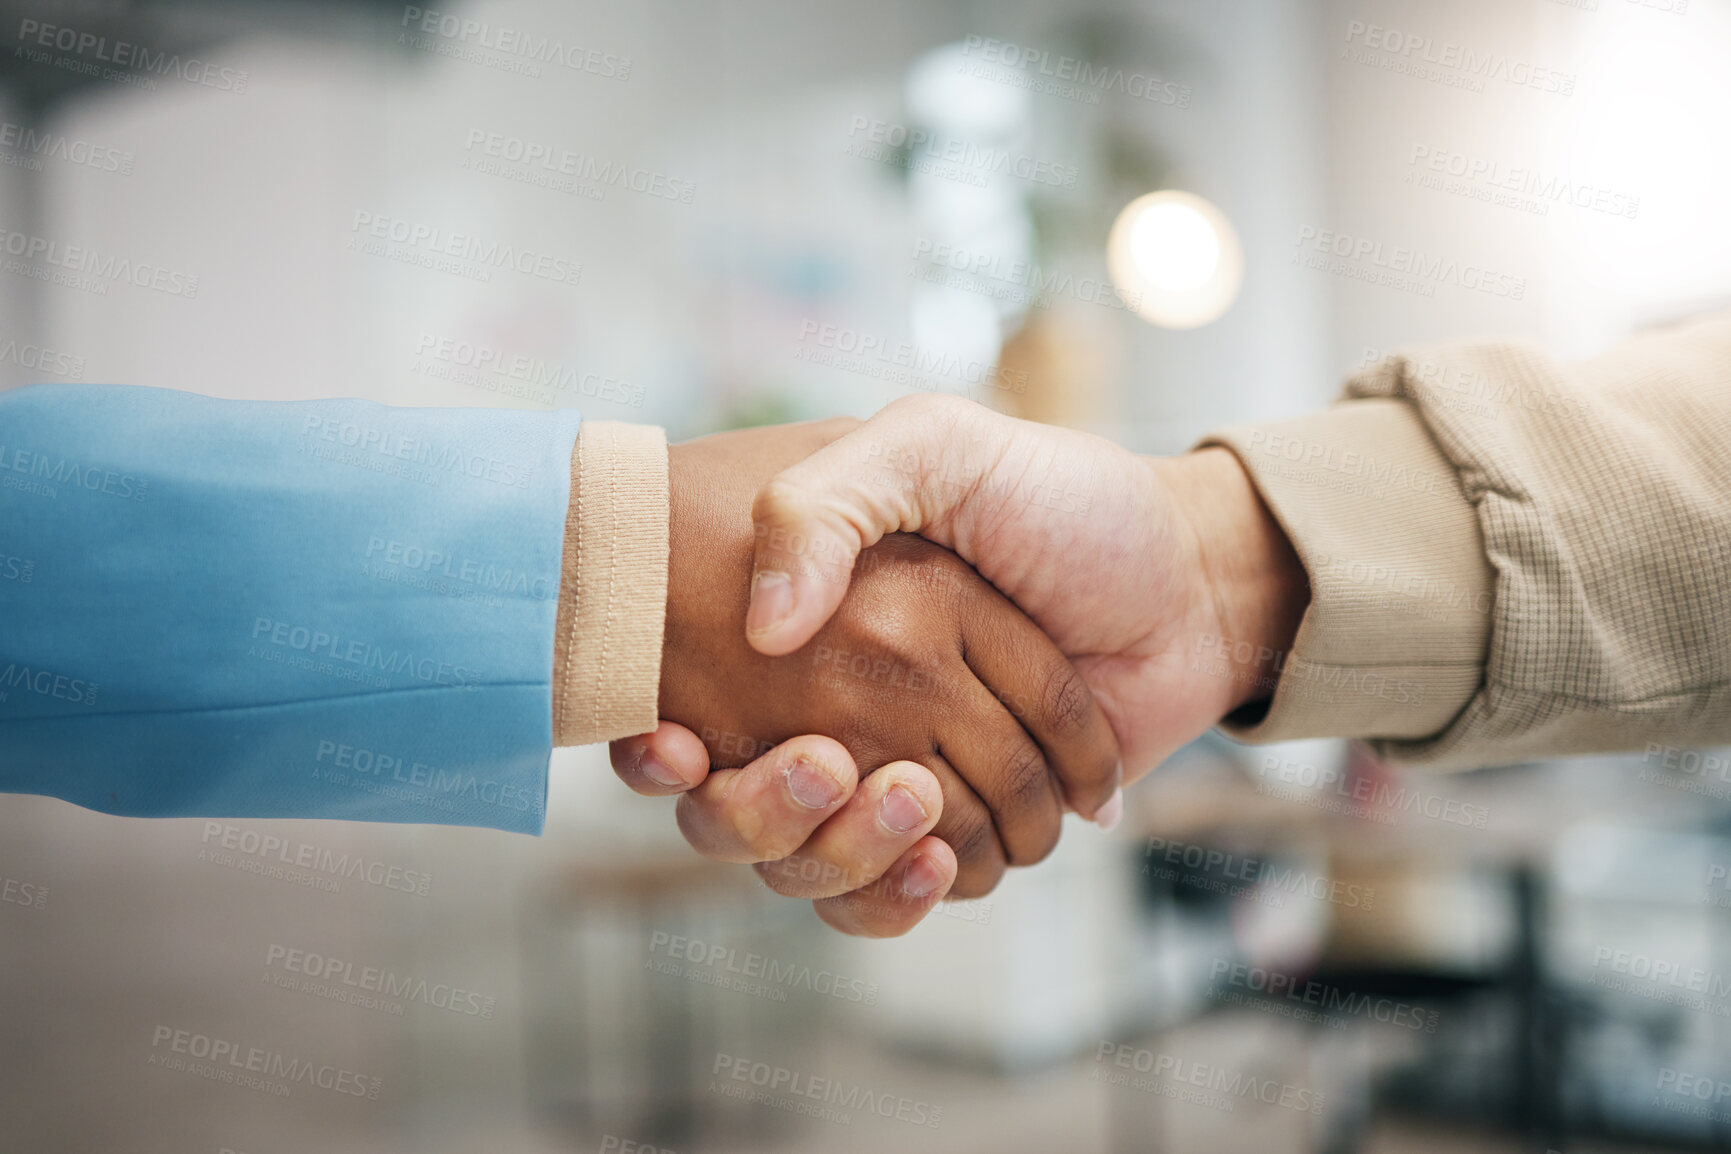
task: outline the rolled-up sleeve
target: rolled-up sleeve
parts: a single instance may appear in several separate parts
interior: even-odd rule
[[[1524,344],[1492,343],[1437,346],[1391,357],[1350,380],[1346,399],[1328,411],[1295,421],[1223,431],[1209,439],[1233,449],[1288,534],[1309,574],[1314,597],[1264,713],[1228,719],[1227,732],[1253,742],[1322,735],[1366,738],[1389,759],[1439,768],[1464,768],[1580,752],[1731,742],[1731,407],[1731,316],[1719,316],[1636,338],[1599,357],[1566,367]]]

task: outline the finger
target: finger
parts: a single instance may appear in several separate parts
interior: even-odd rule
[[[685,727],[669,721],[662,721],[652,733],[621,739],[610,743],[610,759],[616,773],[633,791],[646,796],[664,796],[684,792],[702,783],[708,775],[710,764],[708,751],[697,735]]]
[[[1038,747],[1058,801],[1091,820],[1111,818],[1109,806],[1121,786],[1121,757],[1113,729],[1085,680],[1045,633],[1001,593],[989,588],[963,602],[962,636],[966,663]],[[1001,768],[993,778],[1000,792],[982,788],[981,780],[970,775],[968,780],[1000,817],[1002,804],[1044,803],[1045,789],[1027,749],[1000,749]],[[1006,835],[1013,865],[1029,864]]]
[[[928,768],[938,779],[942,792],[942,814],[932,833],[951,847],[957,860],[957,875],[951,891],[957,897],[971,898],[983,896],[995,888],[1007,868],[1008,860],[991,812],[967,781],[942,754],[928,754],[923,758]]]
[[[1047,765],[1044,753],[988,688],[970,679],[970,687],[964,694],[967,704],[946,716],[938,731],[938,749],[986,808],[1007,865],[1030,865],[1044,859],[1056,845],[1062,829],[1063,803],[1056,782]]]
[[[828,737],[804,736],[788,740],[741,769],[716,771],[700,786],[679,796],[677,815],[680,830],[699,853],[716,860],[751,863],[784,858],[804,844],[822,822],[842,807],[854,793],[858,783],[855,763],[844,747]]]
[[[878,938],[897,937],[909,931],[949,892],[957,873],[956,856],[948,844],[929,835],[903,854],[878,882],[853,892],[816,901],[813,905],[819,917],[833,928],[852,935]]]
[[[906,761],[891,763],[871,773],[843,807],[817,828],[805,845],[783,859],[760,863],[754,868],[778,894],[792,897],[823,898],[839,895],[876,881],[938,823],[942,810],[942,789],[936,777],[922,765]]]
[[[940,529],[952,507],[969,492],[964,478],[981,475],[994,441],[979,429],[996,430],[993,420],[1006,420],[988,409],[952,398],[908,397],[893,403],[864,424],[776,476],[759,491],[753,505],[756,541],[747,630],[750,645],[768,656],[782,656],[803,646],[832,615],[846,592],[858,554],[890,531],[920,532],[946,545]]]

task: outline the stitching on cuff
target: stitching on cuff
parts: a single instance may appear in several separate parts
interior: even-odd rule
[[[594,691],[592,695],[593,705],[591,727],[591,733],[600,731],[602,695],[607,676],[611,642],[617,618],[615,600],[618,587],[619,537],[619,503],[618,492],[619,460],[616,429],[609,425],[608,433],[609,441],[607,488],[610,519],[608,538],[609,542],[609,564],[605,613],[603,619]]]

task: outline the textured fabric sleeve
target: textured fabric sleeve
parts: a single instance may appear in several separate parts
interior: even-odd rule
[[[666,438],[659,428],[611,422],[587,422],[578,437],[572,468],[572,492],[565,533],[564,563],[554,663],[553,718],[555,744],[563,746],[605,741],[654,730],[658,721],[658,694],[667,591],[669,547],[669,494]]]
[[[1564,369],[1536,349],[1505,343],[1436,347],[1394,356],[1350,380],[1347,401],[1311,419],[1219,434],[1238,455],[1290,535],[1310,574],[1315,595],[1264,718],[1241,718],[1227,730],[1252,741],[1323,734],[1365,737],[1392,761],[1459,769],[1571,753],[1731,742],[1731,427],[1731,316],[1720,316],[1636,338],[1597,358]],[[1353,670],[1386,675],[1354,683]],[[1412,683],[1405,694],[1389,675]]]
[[[554,637],[578,414],[476,409],[393,408],[360,401],[232,402],[155,388],[36,385],[0,394],[0,790],[51,795],[109,813],[149,816],[314,817],[472,825],[538,833],[543,823],[550,749]]]

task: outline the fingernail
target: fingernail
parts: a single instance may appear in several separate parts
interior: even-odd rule
[[[795,601],[791,578],[787,573],[773,570],[759,571],[754,577],[746,624],[747,635],[760,635],[776,628],[791,616],[795,608]]]
[[[902,881],[902,888],[905,895],[913,899],[923,899],[939,889],[943,882],[942,872],[929,856],[921,855],[913,860],[905,870]]]
[[[926,820],[927,815],[924,807],[912,793],[903,787],[895,786],[888,791],[880,804],[880,822],[894,834],[904,834],[916,828]]]
[[[667,788],[677,788],[687,784],[685,780],[670,767],[653,755],[645,753],[638,767],[643,774],[658,785]]]
[[[801,761],[794,764],[787,772],[787,781],[789,792],[797,803],[806,808],[816,810],[826,808],[834,802],[841,792],[841,787],[832,777],[806,762]]]
[[[1113,794],[1097,811],[1094,820],[1103,831],[1111,831],[1120,824],[1124,813],[1124,800],[1123,791],[1120,786]]]

